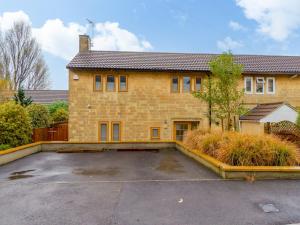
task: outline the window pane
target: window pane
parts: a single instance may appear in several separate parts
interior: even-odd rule
[[[100,75],[96,75],[95,78],[95,90],[101,90],[102,85],[101,84],[101,76]]]
[[[103,141],[107,141],[107,124],[102,124],[100,125],[101,127],[100,126],[101,132],[100,131],[101,134],[101,138],[100,136],[102,142]]]
[[[251,78],[246,78],[246,85],[245,83],[246,87],[245,88],[246,92],[252,92],[252,82]]]
[[[127,77],[125,76],[120,76],[120,90],[122,91],[126,91],[127,89]]]
[[[152,137],[157,138],[159,137],[159,130],[157,128],[153,128],[152,131]]]
[[[115,123],[114,125],[113,123],[113,141],[119,141],[120,139],[119,135],[120,131],[120,127],[119,124]]]
[[[107,90],[110,91],[114,91],[115,89],[115,77],[111,75],[107,76]]]
[[[172,80],[172,91],[174,92],[178,92],[179,82],[179,81],[178,77],[173,77]]]
[[[259,78],[257,79],[256,80],[256,93],[263,93],[264,91],[264,80],[260,78]]]
[[[191,81],[190,77],[183,77],[183,91],[186,92],[190,92],[190,85]]]
[[[274,79],[268,79],[268,92],[273,93],[274,91]]]
[[[196,84],[195,90],[196,89],[195,91],[200,91],[201,87],[201,78],[200,77],[196,77],[196,82],[195,80]]]

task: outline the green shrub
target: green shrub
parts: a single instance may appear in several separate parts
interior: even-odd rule
[[[9,149],[10,147],[10,145],[6,144],[0,144],[0,151],[3,150]]]
[[[235,132],[227,132],[223,133],[208,133],[199,138],[200,142],[191,145],[198,146],[198,150],[211,156],[225,163],[236,166],[289,166],[296,165],[297,163],[296,153],[297,149],[293,144],[283,141],[270,135],[263,135],[259,136],[243,134]],[[197,140],[195,137],[193,138],[187,138],[187,140]],[[188,135],[194,135],[193,133]]]
[[[52,116],[52,114],[56,112],[59,109],[63,109],[68,112],[68,103],[64,101],[57,101],[53,103],[49,105],[48,104],[48,109],[51,116]]]
[[[50,116],[48,110],[46,106],[39,104],[30,104],[26,109],[31,119],[31,123],[33,128],[41,128],[48,127],[49,125]]]
[[[59,109],[58,109],[52,114],[51,118],[53,122],[64,122],[68,120],[68,113],[65,109],[61,108]]]
[[[300,128],[300,112],[298,112],[298,115],[296,123],[299,128]]]
[[[29,143],[31,140],[32,129],[31,122],[30,118],[26,110],[20,105],[13,102],[9,102],[0,105],[0,144],[7,144],[13,147]]]

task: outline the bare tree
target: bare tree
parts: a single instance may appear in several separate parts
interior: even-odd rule
[[[43,58],[40,46],[37,42],[32,36],[31,30],[31,26],[22,21],[16,23],[14,23],[13,27],[4,33],[3,38],[0,39],[0,70],[1,68],[0,74],[7,79],[9,79],[13,90],[17,90],[21,88],[34,90],[39,89],[45,89],[49,85],[48,80],[49,75],[47,66]]]

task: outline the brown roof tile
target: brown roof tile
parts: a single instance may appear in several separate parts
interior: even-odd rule
[[[282,102],[277,102],[275,103],[270,103],[260,104],[255,107],[249,111],[249,112],[242,116],[240,116],[240,120],[257,121],[261,120],[262,119],[266,116],[273,112],[274,111],[279,107],[284,104],[286,103]]]
[[[34,103],[43,104],[49,104],[56,101],[64,101],[68,102],[68,91],[66,90],[25,90],[25,96],[30,97],[31,97]]]
[[[123,69],[146,70],[168,70],[191,71],[209,71],[209,67],[208,63],[215,57],[219,55],[215,54],[204,54],[182,53],[169,53],[147,52],[130,52],[108,51],[90,51],[88,52],[78,53],[70,62],[66,67],[70,69],[80,69],[84,68],[95,69]],[[235,61],[237,63],[244,64],[244,72],[249,73],[283,73],[294,74],[300,72],[300,56],[277,56],[255,55],[234,55]]]

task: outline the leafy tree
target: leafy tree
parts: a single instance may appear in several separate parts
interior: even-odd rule
[[[14,99],[16,103],[21,105],[21,106],[25,107],[31,104],[32,102],[32,101],[31,97],[26,97],[25,94],[24,90],[21,87],[14,96]]]
[[[51,117],[53,122],[64,122],[68,120],[68,113],[64,108],[60,108],[58,109],[53,113]]]
[[[203,83],[203,91],[198,92],[194,93],[194,96],[203,100],[210,105],[212,113],[211,120],[213,116],[221,121],[223,126],[223,121],[226,120],[226,129],[231,131],[232,127],[232,121],[234,120],[234,116],[242,114],[244,111],[242,104],[243,91],[238,89],[238,85],[240,80],[242,76],[243,66],[239,64],[234,63],[233,56],[230,52],[221,55],[212,60],[209,64],[211,75]]]
[[[17,90],[22,87],[29,89],[35,90],[40,89],[45,89],[49,85],[48,78],[49,77],[48,68],[44,60],[41,49],[38,43],[32,36],[31,26],[23,21],[18,22],[14,23],[13,27],[4,33],[3,37],[4,38],[0,37],[0,74],[4,74],[5,78],[10,80],[11,84],[13,90]]]
[[[48,127],[49,125],[50,116],[48,110],[46,106],[39,104],[32,104],[27,107],[26,108],[27,111],[31,119],[31,123],[33,128],[41,128]]]
[[[48,109],[50,114],[51,115],[57,111],[57,110],[62,108],[63,109],[68,112],[68,103],[64,101],[58,101],[54,102],[52,104],[48,105]]]
[[[32,130],[30,118],[25,108],[20,105],[12,101],[6,103],[0,104],[0,144],[4,144],[13,147],[29,143],[31,139]]]

